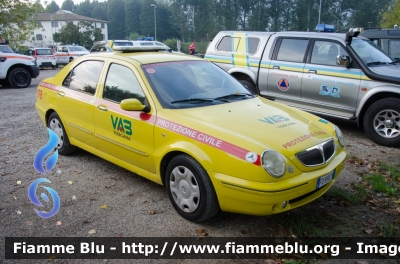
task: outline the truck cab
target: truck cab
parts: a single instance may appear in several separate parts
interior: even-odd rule
[[[372,41],[364,37],[359,36],[359,32],[350,32],[346,34],[326,32],[324,28],[331,30],[331,27],[320,26],[318,32],[258,32],[224,31],[218,33],[207,49],[205,58],[215,63],[235,77],[244,85],[254,92],[264,97],[310,112],[326,116],[332,116],[357,121],[359,125],[363,127],[367,135],[375,142],[382,145],[393,147],[400,147],[400,65]]]

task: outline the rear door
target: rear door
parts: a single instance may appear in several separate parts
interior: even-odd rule
[[[307,38],[301,38],[279,37],[276,41],[275,49],[270,60],[268,59],[269,53],[265,51],[261,63],[264,67],[260,67],[259,80],[260,90],[263,91],[262,94],[286,101],[291,102],[297,102],[301,100],[301,93],[302,77],[308,46],[310,40]]]
[[[62,87],[58,92],[57,97],[53,103],[56,107],[57,111],[69,133],[69,137],[80,142],[80,143],[96,149],[96,144],[94,136],[95,128],[95,123],[93,109],[93,102],[94,104],[100,74],[104,65],[104,61],[100,60],[87,60],[82,62],[72,69],[63,82]]]

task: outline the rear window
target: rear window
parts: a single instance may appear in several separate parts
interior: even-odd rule
[[[36,54],[39,55],[52,55],[51,49],[36,49]]]
[[[118,46],[133,46],[133,43],[131,42],[113,42],[113,45]]]
[[[240,38],[233,38],[230,36],[224,36],[219,44],[218,43],[217,50],[220,51],[235,52],[240,41]]]
[[[277,56],[277,60],[284,61],[299,62],[303,62],[304,60],[305,54],[308,44],[309,40],[307,39],[282,39]]]

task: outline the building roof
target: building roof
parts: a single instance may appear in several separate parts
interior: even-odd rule
[[[39,21],[86,21],[97,22],[108,23],[108,21],[92,18],[75,14],[69,11],[65,12],[64,10],[60,10],[55,13],[36,13],[28,19],[30,20]]]

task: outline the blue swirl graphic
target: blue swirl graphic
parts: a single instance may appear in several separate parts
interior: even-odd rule
[[[47,144],[37,151],[37,152],[34,159],[33,165],[35,169],[35,170],[44,175],[45,175],[53,169],[58,159],[58,151],[56,148],[58,144],[59,140],[59,139],[56,133],[51,130],[52,129],[47,128],[48,130],[49,136],[49,140]],[[46,156],[51,153],[54,149],[55,149],[55,152],[49,157],[48,158],[45,163],[45,168],[43,168],[43,162]]]
[[[34,209],[35,211],[40,217],[45,218],[49,218],[55,215],[59,211],[60,207],[60,200],[57,192],[53,189],[49,187],[45,186],[42,188],[45,188],[50,194],[54,203],[53,205],[53,209],[49,212],[42,212],[36,209]],[[29,187],[28,192],[28,196],[31,202],[37,206],[42,207],[44,206],[38,199],[36,195],[36,190],[39,184],[43,182],[46,182],[51,183],[48,179],[44,178],[40,178],[32,182],[32,183]],[[44,193],[41,193],[41,196],[47,203],[49,200],[48,196]]]

